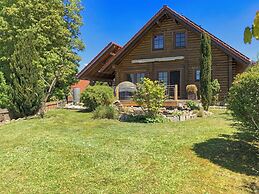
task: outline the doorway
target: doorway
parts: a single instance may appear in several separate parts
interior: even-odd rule
[[[181,76],[180,78],[181,74],[180,71],[171,71],[170,74],[170,85],[178,85],[178,94],[179,98],[181,96],[180,92],[180,88],[181,84],[180,86],[181,80]]]

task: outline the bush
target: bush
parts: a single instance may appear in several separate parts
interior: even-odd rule
[[[186,90],[188,94],[197,94],[197,92],[198,90],[196,85],[187,85]]]
[[[106,85],[102,85],[98,84],[94,86],[90,86],[82,93],[81,100],[81,101],[84,105],[86,107],[91,111],[95,110],[98,106],[108,106],[112,104],[114,100],[114,93],[112,88]]]
[[[231,88],[229,93],[228,104],[228,108],[232,111],[234,118],[238,121],[242,122],[245,127],[254,131],[258,132],[259,128],[259,65],[253,67],[246,72],[236,77],[232,87]]]
[[[8,85],[6,83],[4,76],[2,72],[0,72],[0,108],[8,108],[10,101],[8,100],[10,100],[8,95],[9,89]]]
[[[152,118],[152,116],[144,115],[127,115],[125,120],[123,121],[127,122],[142,123],[164,123],[169,121],[168,119],[160,115],[153,116]]]
[[[101,106],[97,107],[95,111],[93,113],[93,118],[96,119],[117,119],[118,117],[118,111],[112,106]]]
[[[212,96],[211,105],[216,105],[219,100],[220,86],[220,84],[218,80],[216,79],[214,80],[213,80],[211,84]]]
[[[136,103],[141,106],[144,111],[145,109],[145,111],[148,116],[148,117],[152,117],[152,118],[157,116],[159,112],[159,109],[162,107],[166,97],[165,92],[165,86],[157,81],[153,81],[147,78],[144,78],[141,82],[137,84],[137,90],[133,98]]]
[[[191,101],[187,101],[186,105],[188,105],[186,106],[192,110],[200,110],[200,106],[197,102]]]

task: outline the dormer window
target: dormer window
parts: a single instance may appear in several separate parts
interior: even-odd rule
[[[185,48],[186,46],[186,33],[184,32],[176,32],[175,35],[175,48]]]
[[[160,35],[155,35],[153,38],[153,50],[163,50],[164,48],[164,35],[162,34],[158,34]]]

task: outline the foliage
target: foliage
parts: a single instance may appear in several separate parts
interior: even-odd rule
[[[106,85],[100,85],[98,84],[94,86],[89,86],[82,94],[81,98],[81,102],[84,103],[85,107],[86,107],[91,111],[95,110],[97,107],[102,105],[104,106],[108,106],[112,104],[114,100],[114,93],[112,88]]]
[[[162,107],[164,102],[166,98],[165,93],[165,86],[159,82],[157,81],[153,81],[148,78],[144,78],[141,82],[137,84],[137,90],[133,98],[136,103],[141,106],[143,110],[145,110],[149,117],[154,117],[159,113],[159,109]]]
[[[211,84],[212,96],[211,105],[216,105],[219,99],[220,88],[221,88],[219,81],[216,79],[212,81]]]
[[[112,106],[101,106],[97,107],[95,111],[93,113],[93,118],[96,119],[117,119],[118,117],[118,111]]]
[[[259,101],[259,65],[256,65],[250,69],[246,72],[237,76],[231,88],[229,93],[228,104],[228,108],[232,111],[234,118],[238,121],[242,122],[244,126],[249,129],[259,131],[259,105],[258,107]]]
[[[200,106],[197,102],[193,101],[187,101],[186,105],[188,105],[186,106],[192,110],[200,110]]]
[[[201,58],[200,62],[201,74],[201,78],[200,82],[201,88],[201,101],[203,106],[205,110],[208,110],[211,103],[211,98],[212,94],[211,87],[211,69],[212,63],[211,46],[211,42],[210,38],[207,34],[203,33],[202,32],[201,39]]]
[[[168,119],[164,117],[161,115],[152,116],[144,114],[145,115],[136,115],[130,114],[132,115],[127,115],[125,122],[126,120],[126,122],[143,123],[163,123],[168,122]]]
[[[34,44],[37,51],[37,65],[41,66],[39,69],[40,79],[44,85],[44,89],[45,93],[44,98],[45,102],[54,90],[59,90],[54,86],[58,85],[63,92],[68,92],[67,88],[76,81],[75,77],[80,59],[78,52],[85,47],[79,37],[80,35],[80,27],[82,24],[82,20],[80,14],[82,8],[80,0],[54,0],[50,1],[36,0],[14,0],[10,1],[4,0],[0,2],[0,69],[5,75],[7,83],[8,84],[12,82],[12,75],[14,70],[11,66],[12,57],[17,49],[16,45],[25,34],[31,33],[34,37]]]
[[[259,40],[259,11],[257,11],[252,27],[246,27],[245,31],[244,32],[244,42],[247,43],[251,44],[253,36],[256,40]]]
[[[194,85],[187,85],[186,90],[188,94],[197,94],[198,90],[196,85],[192,84]]]
[[[40,78],[41,74],[41,66],[37,63],[37,59],[38,55],[33,41],[34,39],[33,35],[30,33],[24,35],[17,43],[15,46],[15,49],[10,62],[10,78],[9,82],[10,90],[10,111],[15,118],[30,116],[36,114],[39,110],[41,106],[44,93],[44,89],[42,81]]]
[[[2,72],[0,72],[0,108],[8,108],[9,106],[10,101],[8,93],[9,93],[9,89],[10,89],[6,83],[4,76]]]

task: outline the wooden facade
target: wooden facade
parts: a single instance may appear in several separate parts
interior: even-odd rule
[[[233,48],[217,38],[194,23],[190,20],[183,16],[178,14],[166,6],[164,6],[123,48],[117,50],[117,52],[113,57],[101,64],[102,68],[97,68],[98,64],[95,64],[95,68],[105,75],[111,74],[111,79],[115,79],[115,83],[118,84],[124,81],[129,81],[129,75],[132,74],[141,73],[153,80],[158,80],[158,76],[159,72],[168,72],[168,83],[171,84],[172,78],[175,75],[174,72],[178,72],[179,80],[179,98],[184,99],[187,97],[186,92],[186,86],[189,84],[195,84],[199,87],[199,81],[195,80],[196,71],[200,69],[200,38],[202,32],[208,33],[212,40],[212,75],[213,79],[218,79],[221,85],[221,98],[225,98],[235,76],[245,70],[250,63],[250,59],[245,56]],[[175,43],[176,41],[175,34],[179,32],[184,33],[186,45],[182,48],[176,48]],[[154,36],[158,35],[163,36],[164,40],[164,44],[163,49],[154,50]],[[87,78],[87,73],[82,71],[79,77],[81,79]]]

